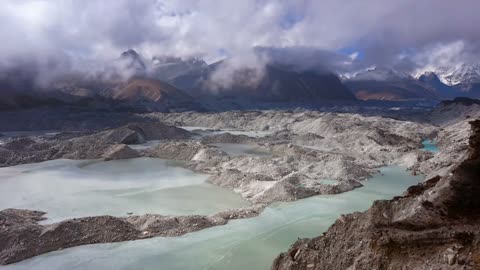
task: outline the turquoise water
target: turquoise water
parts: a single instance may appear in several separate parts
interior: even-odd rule
[[[431,140],[427,139],[425,139],[422,143],[423,147],[422,150],[428,151],[434,153],[436,153],[440,151],[438,147],[437,148],[436,143]]]
[[[48,219],[46,223],[58,221],[70,218],[97,215],[105,215],[124,216],[128,213],[139,214],[153,213],[169,215],[210,214],[230,208],[235,208],[251,205],[237,194],[230,190],[206,183],[207,175],[194,172],[177,166],[171,162],[162,159],[146,158],[110,161],[106,162],[91,161],[56,160],[45,162],[4,168],[0,168],[0,209],[11,208],[22,208],[46,211]]]
[[[328,228],[339,215],[368,209],[374,200],[391,198],[402,193],[406,188],[421,181],[422,176],[413,176],[402,168],[392,166],[382,168],[380,173],[364,183],[364,187],[348,192],[336,195],[317,196],[289,203],[276,203],[266,209],[258,217],[247,219],[230,221],[227,225],[215,227],[174,238],[157,238],[119,243],[82,246],[41,255],[19,263],[0,268],[9,270],[26,269],[52,270],[57,269],[135,269],[169,270],[182,269],[267,270],[276,256],[282,251],[286,251],[297,238],[318,236]]]

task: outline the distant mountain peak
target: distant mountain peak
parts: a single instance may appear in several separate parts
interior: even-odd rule
[[[460,64],[454,65],[447,67],[439,67],[433,69],[435,73],[443,83],[447,85],[452,86],[460,84],[464,84],[479,83],[480,81],[480,64],[470,64],[462,63]]]
[[[418,77],[419,80],[424,82],[429,81],[437,81],[441,82],[440,78],[438,76],[435,72],[431,71],[427,71],[423,73]]]
[[[144,71],[146,70],[146,66],[140,55],[133,49],[129,49],[128,51],[122,52],[120,56],[120,60],[124,61],[126,63],[126,67],[128,68],[132,68],[138,71]]]
[[[151,59],[154,65],[171,64],[180,64],[201,65],[205,65],[206,67],[207,63],[202,59],[197,57],[190,57],[184,58],[173,56],[163,55],[165,56],[155,56]]]
[[[403,72],[398,71],[392,68],[382,67],[378,67],[374,66],[365,69],[365,70],[357,72],[352,76],[350,76],[349,80],[360,81],[366,81],[370,80],[375,81],[395,81],[409,79],[414,79],[409,73]]]
[[[173,80],[177,77],[190,73],[195,72],[200,72],[208,67],[208,65],[203,59],[195,57],[183,58],[172,56],[154,56],[152,59],[153,70],[155,77],[164,80]]]
[[[121,58],[129,58],[131,57],[136,58],[140,58],[139,54],[133,49],[129,49],[126,51],[121,53]]]

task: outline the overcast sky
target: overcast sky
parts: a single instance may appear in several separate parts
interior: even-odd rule
[[[2,36],[0,48],[4,62],[21,57],[44,61],[50,57],[62,57],[71,65],[81,62],[110,60],[118,56],[120,52],[132,47],[148,58],[157,55],[200,56],[210,62],[226,56],[238,56],[248,62],[253,47],[306,48],[341,54],[352,60],[367,64],[405,66],[409,68],[442,65],[466,61],[477,61],[480,48],[480,15],[480,1],[476,0],[267,0],[242,0],[236,1],[214,0],[172,0],[168,1],[142,0],[2,0],[0,8],[0,32]]]

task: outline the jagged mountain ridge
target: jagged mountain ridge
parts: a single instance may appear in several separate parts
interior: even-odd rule
[[[365,100],[394,100],[398,101],[405,100],[437,100],[442,98],[435,90],[429,87],[421,81],[417,80],[407,73],[403,73],[387,68],[375,68],[360,72],[359,72],[352,77],[344,80],[344,82],[355,94],[358,99]]]
[[[194,97],[212,99],[240,99],[261,102],[316,102],[326,100],[355,100],[354,95],[345,87],[334,73],[328,72],[318,72],[307,70],[299,70],[283,65],[273,63],[267,64],[262,74],[257,74],[258,71],[247,68],[238,68],[231,73],[233,83],[226,85],[218,85],[212,77],[221,69],[227,68],[229,58],[209,65],[203,60],[196,58],[189,58],[183,59],[176,57],[158,56],[151,59],[153,60],[146,65],[149,70],[149,76],[158,79],[164,80]],[[257,76],[256,81],[252,83],[252,78]]]
[[[100,75],[96,76],[88,76],[84,74],[68,74],[58,77],[46,86],[37,85],[34,81],[34,76],[17,76],[13,75],[0,81],[0,110],[12,110],[48,106],[72,106],[86,109],[105,110],[136,111],[140,112],[151,111],[165,111],[203,110],[202,106],[193,100],[190,96],[179,89],[163,81],[151,79],[143,75],[144,71],[141,65],[134,64],[134,69],[140,68],[137,75],[127,79],[114,75],[109,77]]]
[[[441,67],[433,71],[440,77],[440,79],[446,84],[452,86],[460,84],[465,84],[480,83],[480,64],[471,64],[471,65],[463,63],[464,64],[455,65],[451,67]]]
[[[126,68],[133,69],[138,72],[145,72],[147,68],[145,62],[141,57],[135,50],[131,49],[121,53],[119,60],[125,62],[126,66]]]
[[[461,97],[480,98],[480,67],[477,65],[469,65],[463,64],[450,67],[439,68],[432,71],[426,71],[413,75],[386,67],[375,68],[375,67],[360,71],[341,75],[342,81],[349,86],[359,99],[395,100],[402,99],[451,99],[457,97]]]
[[[167,81],[171,81],[180,76],[200,71],[208,67],[208,64],[204,60],[197,58],[190,58],[184,59],[177,57],[161,56],[157,56],[152,58],[152,62],[153,76],[158,79]]]
[[[58,103],[60,105],[77,105],[78,100],[93,108],[97,105],[103,108],[120,108],[125,109],[129,107],[142,111],[143,106],[145,111],[156,110],[176,110],[175,106],[189,110],[197,110],[202,107],[187,96],[194,96],[197,101],[205,99],[209,100],[240,99],[249,102],[304,102],[313,103],[328,100],[355,100],[354,96],[333,73],[325,73],[321,74],[311,71],[297,71],[285,66],[275,65],[266,65],[264,74],[253,84],[243,82],[251,80],[252,70],[244,67],[234,71],[232,75],[234,82],[228,86],[216,86],[212,77],[214,73],[224,68],[224,61],[208,65],[202,60],[195,58],[157,57],[147,60],[134,50],[130,49],[121,54],[119,58],[115,59],[107,69],[94,75],[74,74],[63,74],[57,77],[47,86],[38,87],[33,83],[20,88],[27,88],[26,95],[31,99],[27,102],[10,102],[2,107],[6,109],[13,109],[24,108],[26,104],[33,107],[45,104],[35,93],[41,88],[47,92],[57,100],[56,96],[62,96]],[[17,83],[4,83],[3,92],[11,92],[13,96],[17,96],[18,90]],[[129,90],[122,89],[123,85]]]
[[[5,79],[0,79],[4,98],[0,105],[5,109],[28,107],[39,105],[68,104],[74,103],[87,104],[92,107],[99,106],[105,108],[111,106],[110,102],[123,102],[133,106],[134,101],[138,102],[136,109],[141,109],[147,102],[145,91],[153,91],[137,86],[139,93],[126,96],[133,97],[145,96],[141,99],[135,98],[129,101],[125,99],[119,100],[114,98],[119,87],[131,78],[157,81],[156,86],[169,84],[200,101],[204,99],[222,100],[227,99],[232,100],[240,99],[250,102],[315,102],[344,100],[351,101],[356,99],[365,100],[383,100],[400,101],[449,99],[459,96],[463,96],[476,98],[480,96],[480,83],[475,83],[478,73],[470,66],[460,69],[457,76],[450,76],[458,79],[467,77],[466,82],[452,86],[443,83],[442,78],[433,73],[426,73],[416,79],[409,74],[389,68],[371,68],[339,81],[336,74],[326,71],[300,70],[287,65],[273,62],[266,65],[261,76],[253,83],[242,83],[256,76],[257,71],[246,68],[239,68],[232,73],[233,81],[230,85],[217,85],[212,78],[215,73],[224,67],[228,59],[208,65],[205,61],[197,58],[182,58],[167,56],[157,56],[149,60],[143,57],[133,49],[129,49],[112,62],[111,70],[105,71],[107,75],[91,76],[87,79],[69,74],[55,80],[48,90],[55,90],[43,95],[31,94],[28,90],[20,95],[16,94],[18,89],[36,88],[32,79],[15,80],[5,83]],[[151,100],[147,110],[173,108],[176,104],[175,100],[167,101],[161,99],[173,99],[185,95],[157,94],[163,98]],[[188,104],[193,105],[193,101],[185,102],[185,98],[181,98],[180,103],[184,106]],[[195,109],[201,107],[196,105],[189,109]],[[165,91],[171,93],[169,85]],[[157,92],[162,90],[157,86]],[[144,86],[149,84],[144,82]]]
[[[434,72],[425,72],[419,76],[418,80],[423,82],[436,91],[443,97],[448,98],[461,97],[480,98],[480,82],[475,82],[477,79],[474,77],[464,77],[465,81],[457,84],[451,85],[445,82],[444,78],[443,81],[438,74]]]
[[[335,74],[329,73],[320,74],[312,71],[297,71],[285,66],[273,65],[266,65],[264,72],[258,81],[245,83],[244,79],[252,77],[251,72],[256,72],[246,68],[235,70],[233,82],[230,86],[218,86],[212,91],[210,82],[209,80],[216,71],[222,67],[223,62],[217,62],[201,70],[196,70],[193,72],[180,76],[171,81],[172,84],[186,91],[193,96],[210,96],[222,98],[236,98],[251,99],[256,101],[275,102],[311,102],[327,100],[355,100],[354,95],[341,82]]]
[[[457,96],[461,96],[475,98],[480,98],[480,64],[472,64],[462,63],[457,65],[438,67],[432,67],[425,71],[418,73],[416,77],[421,78],[427,76],[431,76],[432,73],[436,75],[441,83],[434,82],[431,87],[436,87],[440,92],[450,87],[452,90],[447,91],[454,91]]]
[[[456,89],[448,85],[444,84],[434,72],[427,72],[423,74],[418,78],[419,81],[424,83],[429,86],[437,92],[440,97],[448,99],[454,98],[462,95],[462,93]]]

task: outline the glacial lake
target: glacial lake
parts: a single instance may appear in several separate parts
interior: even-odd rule
[[[151,158],[137,158],[136,159],[109,161],[88,161],[56,160],[39,163],[4,168],[0,168],[0,209],[11,208],[21,208],[46,211],[48,219],[44,223],[56,222],[69,218],[99,215],[125,216],[129,213],[138,214],[152,213],[169,215],[212,214],[226,209],[247,206],[251,204],[234,192],[205,182],[208,176],[185,169],[170,161]]]
[[[254,138],[264,137],[273,134],[272,132],[268,131],[254,131],[244,130],[222,129],[216,129],[204,127],[190,126],[180,126],[179,128],[192,132],[196,133],[198,138],[201,138],[214,135],[229,133],[233,135],[245,135]],[[250,155],[257,155],[264,156],[269,154],[255,146],[244,144],[222,143],[218,143],[217,146],[221,148],[226,148],[221,150],[223,150],[232,156],[243,154]],[[130,144],[129,147],[136,150],[143,150],[148,149],[154,147],[162,142],[161,140],[150,140],[146,142],[141,144]]]
[[[402,168],[394,166],[381,168],[380,172],[364,183],[364,187],[343,194],[318,196],[287,203],[276,203],[268,207],[257,217],[247,219],[230,221],[227,225],[215,227],[173,238],[156,238],[118,243],[100,244],[76,247],[42,255],[11,265],[0,267],[1,270],[32,269],[48,270],[61,269],[121,269],[184,270],[188,269],[261,270],[269,269],[274,258],[281,252],[286,251],[297,238],[318,236],[323,232],[342,214],[369,209],[374,200],[389,199],[404,192],[406,188],[421,181],[423,176],[413,176]],[[41,166],[31,173],[45,178]],[[75,166],[62,173],[78,175]],[[149,207],[159,207],[156,211],[178,206],[171,205]],[[144,168],[146,174],[156,174],[156,170]],[[192,193],[192,200],[204,196]],[[38,204],[35,209],[44,210]],[[105,172],[100,166],[95,169]],[[122,213],[129,210],[123,208]],[[96,208],[91,212],[98,212]],[[116,172],[112,179],[117,177]]]
[[[436,143],[431,140],[427,139],[423,140],[425,141],[422,141],[423,148],[420,150],[428,151],[434,153],[438,153],[440,151],[436,144]]]
[[[266,150],[258,146],[254,145],[245,144],[223,143],[215,143],[210,145],[215,146],[226,153],[230,156],[234,157],[235,156],[243,155],[252,156],[263,157],[267,157],[271,156],[271,153],[270,153]]]
[[[205,127],[193,126],[179,126],[179,128],[185,129],[185,130],[199,134],[201,136],[205,136],[229,133],[233,135],[245,135],[251,137],[264,137],[273,134],[273,132],[269,131],[259,131],[249,130],[227,129],[217,129]]]

